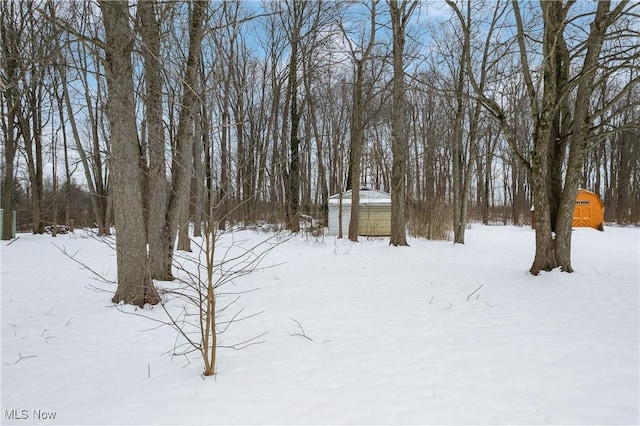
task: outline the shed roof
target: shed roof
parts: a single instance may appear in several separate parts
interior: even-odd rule
[[[379,190],[366,187],[361,187],[359,192],[360,204],[373,205],[391,205],[391,196],[389,193]],[[352,195],[352,190],[342,192],[342,201],[343,205],[351,205]],[[340,202],[340,193],[330,196],[328,201],[329,205],[338,205]]]
[[[602,200],[597,193],[580,188],[578,192],[578,196],[582,194],[581,193],[592,197],[597,200],[599,204],[603,207],[604,207],[604,204]]]
[[[577,196],[580,196],[582,194],[586,194],[595,198],[603,208],[604,204],[602,200],[597,193],[581,188],[580,188],[578,192]],[[535,211],[534,205],[532,205],[530,209],[531,213]]]

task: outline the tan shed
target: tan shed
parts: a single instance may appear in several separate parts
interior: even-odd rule
[[[391,232],[391,199],[390,194],[379,190],[364,187],[360,189],[358,234],[364,236],[389,236]],[[349,228],[352,196],[352,190],[333,195],[329,199],[328,230],[329,235],[339,235],[340,217],[342,217],[342,228],[343,236],[347,237]],[[340,207],[340,200],[342,197],[342,207]]]

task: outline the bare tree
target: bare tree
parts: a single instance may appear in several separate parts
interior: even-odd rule
[[[307,99],[299,97],[303,80],[298,74],[305,69],[304,64],[316,50],[313,45],[317,42],[326,8],[324,3],[320,2],[315,3],[298,0],[284,2],[285,10],[279,10],[281,23],[284,28],[288,43],[289,51],[289,60],[288,64],[284,114],[281,121],[281,157],[290,160],[288,169],[282,168],[281,174],[284,185],[285,216],[286,228],[293,232],[300,232],[300,206],[301,172],[302,161],[301,148],[311,146],[301,138],[303,122],[303,115]]]
[[[110,151],[109,132],[105,117],[105,91],[104,72],[98,45],[93,42],[102,36],[100,29],[90,23],[98,19],[95,8],[89,1],[78,2],[78,7],[73,9],[65,9],[63,14],[57,14],[58,10],[53,2],[47,2],[48,17],[58,29],[57,36],[53,79],[60,82],[58,87],[53,88],[58,103],[61,130],[65,147],[65,162],[67,170],[69,161],[82,165],[85,181],[90,194],[91,207],[93,212],[93,220],[82,225],[97,226],[99,235],[109,235],[112,222],[112,199],[110,195],[109,172],[106,162],[106,155]],[[71,189],[72,185],[68,180],[66,184],[67,189]],[[70,221],[72,212],[68,211]]]
[[[109,235],[112,222],[112,198],[110,194],[110,175],[105,154],[110,151],[110,144],[105,116],[105,86],[103,65],[98,50],[98,46],[87,46],[87,43],[81,42],[73,44],[74,49],[69,49],[66,67],[61,68],[65,101],[75,146],[83,166],[85,176],[91,195],[91,200],[99,235]],[[76,118],[77,108],[74,108],[73,102],[69,89],[69,84],[74,77],[68,76],[72,70],[76,70],[75,81],[79,80],[84,97],[76,103],[86,105],[86,124],[89,137],[85,137],[80,133],[81,121]],[[95,18],[92,6],[88,2],[84,4],[82,12],[83,25],[89,33],[84,36],[97,39],[98,31],[93,29],[91,25],[85,24]],[[89,143],[86,145],[82,142],[87,139]]]
[[[350,129],[350,143],[349,170],[347,178],[348,189],[352,189],[352,198],[348,236],[351,241],[358,241],[359,221],[359,192],[361,185],[361,164],[364,141],[365,119],[365,105],[370,105],[371,95],[367,95],[364,90],[365,82],[365,68],[370,58],[375,41],[376,33],[376,7],[379,1],[375,0],[370,3],[370,7],[365,5],[369,11],[369,17],[368,36],[363,32],[361,42],[357,44],[353,43],[343,26],[344,36],[349,46],[349,51],[353,65],[352,111]]]
[[[488,83],[488,72],[501,73],[499,57],[513,44],[495,39],[495,26],[490,25],[485,34],[484,42],[480,44],[480,49],[474,48],[472,39],[463,35],[458,37],[462,46],[457,46],[460,53],[457,59],[458,73],[454,91],[457,105],[454,123],[452,156],[453,160],[452,168],[453,178],[453,226],[455,243],[464,243],[466,226],[472,169],[475,161],[479,156],[479,143],[482,112],[482,103],[475,99],[469,92],[469,86],[467,74],[467,64],[478,64],[472,65],[477,75],[477,86],[483,92]],[[492,138],[485,136],[485,158],[480,163],[485,165],[485,181],[480,185],[484,190],[483,198],[485,212],[487,211],[488,195],[486,191],[489,190],[492,159]],[[472,25],[471,18],[472,13],[478,15],[480,11],[472,9],[472,2],[467,1],[467,19],[466,26],[470,29]],[[504,13],[504,7],[496,7],[492,16],[485,19],[491,22],[496,22]],[[474,58],[473,51],[479,51],[480,57]]]
[[[6,93],[3,97],[7,103],[7,120],[3,121],[8,135],[5,140],[7,171],[12,171],[16,150],[20,147],[26,158],[30,185],[32,230],[34,234],[44,233],[43,200],[43,130],[48,119],[45,115],[49,105],[45,107],[47,88],[51,86],[51,68],[55,54],[57,38],[55,28],[36,2],[24,1],[2,5],[2,31],[3,77],[7,86]],[[7,211],[10,220],[12,203],[7,197],[3,206]],[[5,181],[12,185],[12,176]],[[6,197],[10,196],[14,188],[10,189]]]
[[[4,172],[2,176],[2,197],[0,201],[5,213],[3,222],[1,226],[0,237],[4,240],[10,239],[12,231],[11,214],[14,208],[14,167],[18,143],[17,120],[19,88],[18,82],[20,70],[19,69],[20,53],[18,49],[16,22],[17,2],[0,2],[0,38],[2,53],[0,57],[0,83],[3,87],[0,91],[0,114],[4,145]]]
[[[407,246],[406,233],[406,219],[405,215],[406,189],[407,145],[406,141],[404,107],[404,52],[406,27],[413,12],[418,5],[418,1],[399,0],[388,0],[390,11],[393,36],[393,75],[392,98],[392,119],[391,117],[393,160],[391,183],[392,211],[391,216],[391,233],[390,244],[396,246]]]
[[[310,5],[300,0],[292,0],[287,3],[288,13],[284,19],[290,20],[287,33],[290,46],[287,92],[287,98],[290,110],[290,124],[289,141],[290,157],[289,170],[284,172],[286,205],[286,228],[293,232],[299,232],[299,212],[300,164],[299,151],[300,141],[299,130],[301,118],[298,96],[298,67],[300,58],[300,47],[306,10]]]
[[[615,26],[633,14],[639,4],[626,1],[618,2],[613,9],[610,1],[601,1],[587,11],[582,10],[570,13],[578,7],[576,2],[540,2],[540,18],[542,22],[542,32],[539,45],[533,44],[531,18],[525,24],[518,1],[512,0],[512,9],[516,27],[521,73],[525,83],[533,125],[533,148],[529,158],[517,150],[516,138],[508,114],[498,100],[481,88],[473,73],[469,72],[471,85],[485,107],[500,121],[506,141],[529,172],[536,215],[536,252],[530,272],[534,274],[559,267],[564,271],[571,272],[571,229],[575,199],[579,188],[581,169],[587,151],[594,136],[594,119],[612,108],[615,102],[609,102],[604,108],[594,109],[591,103],[596,81],[604,74],[619,73],[630,68],[638,56],[638,34],[627,25]],[[469,22],[455,3],[448,0],[463,26],[466,38],[470,37]],[[611,97],[612,101],[623,96],[637,84],[639,78],[634,78]],[[534,58],[540,58],[541,81],[536,80]],[[602,48],[613,37],[617,43],[609,43],[607,52]],[[572,30],[588,27],[586,33]]]
[[[142,307],[145,303],[158,304],[160,298],[152,282],[148,265],[141,182],[141,170],[137,160],[140,156],[137,134],[134,101],[133,73],[131,57],[133,42],[133,33],[130,26],[131,19],[126,2],[101,1],[100,5],[103,15],[105,30],[105,69],[108,88],[107,113],[110,124],[112,147],[110,161],[113,184],[114,211],[117,230],[117,240],[116,245],[118,288],[113,298],[114,303],[124,302]]]
[[[172,159],[172,179],[166,212],[166,221],[163,232],[160,256],[162,269],[151,271],[153,277],[162,280],[169,280],[173,279],[172,268],[173,253],[183,207],[188,205],[189,199],[192,174],[192,164],[194,120],[194,109],[199,95],[196,91],[200,65],[201,42],[203,30],[203,24],[206,13],[207,3],[203,1],[193,1],[189,25],[189,48],[186,67],[182,76],[183,93],[180,105],[178,126],[175,137],[175,149]]]
[[[137,12],[140,24],[139,28],[142,44],[142,55],[144,62],[145,92],[144,96],[146,129],[149,162],[146,176],[147,202],[148,209],[147,218],[147,236],[149,247],[149,267],[153,277],[160,271],[165,272],[163,233],[166,223],[167,185],[165,149],[165,135],[163,121],[162,98],[162,64],[160,54],[161,37],[160,30],[160,23],[157,17],[159,5],[156,1],[143,1],[138,5]]]

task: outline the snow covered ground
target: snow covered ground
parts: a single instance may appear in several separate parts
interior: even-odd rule
[[[235,291],[259,289],[243,295],[233,307],[245,314],[265,312],[231,326],[221,338],[226,346],[266,333],[263,343],[242,350],[220,349],[217,376],[203,379],[200,359],[170,356],[177,332],[167,327],[157,329],[151,320],[119,312],[110,302],[111,294],[92,290],[91,285],[113,291],[59,252],[53,241],[104,276],[115,278],[115,255],[111,249],[93,238],[83,238],[84,232],[54,238],[22,234],[16,242],[1,245],[2,424],[560,424],[638,424],[640,408],[639,309],[640,231],[636,228],[607,227],[605,232],[576,228],[573,238],[573,275],[554,271],[536,277],[526,274],[533,258],[534,232],[529,228],[473,226],[467,233],[467,245],[411,239],[411,247],[389,248],[387,239],[364,240],[355,244],[343,240],[296,237],[274,248],[264,264],[283,264],[237,279]],[[234,236],[245,245],[266,238],[264,233],[241,231]],[[164,312],[157,307],[141,313],[162,320]]]

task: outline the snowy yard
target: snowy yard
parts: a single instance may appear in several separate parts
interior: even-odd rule
[[[640,231],[636,228],[607,227],[604,233],[589,229],[575,229],[573,237],[573,275],[555,271],[535,277],[526,273],[533,259],[534,231],[528,228],[474,226],[466,232],[467,245],[411,239],[411,247],[389,248],[387,238],[352,243],[327,236],[323,241],[299,236],[276,247],[264,264],[284,264],[236,280],[236,291],[259,289],[246,294],[233,306],[247,314],[265,312],[231,326],[221,339],[227,346],[267,332],[262,343],[243,350],[220,349],[216,378],[201,378],[202,364],[198,358],[170,357],[177,333],[168,327],[157,329],[151,320],[119,312],[110,302],[111,294],[90,290],[90,285],[114,290],[61,254],[51,243],[61,245],[99,273],[114,279],[116,257],[110,248],[81,232],[53,238],[23,234],[14,243],[1,245],[2,393],[2,424],[588,424],[639,424],[639,307]],[[259,241],[267,234],[241,230],[235,240]],[[143,313],[161,320],[164,313],[158,306]]]

